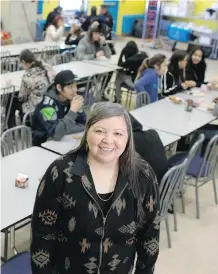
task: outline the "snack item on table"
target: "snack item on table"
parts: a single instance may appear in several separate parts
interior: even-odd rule
[[[182,99],[179,98],[175,96],[171,96],[167,97],[170,98],[168,99],[175,103],[178,104],[182,102]]]
[[[28,186],[28,182],[29,180],[28,176],[20,173],[19,172],[15,180],[15,186],[19,188],[26,188]]]
[[[80,135],[73,135],[72,138],[74,139],[81,140],[82,138],[82,136]]]
[[[193,104],[194,104],[193,100],[189,99],[188,98],[186,105],[186,111],[191,112],[193,108]]]

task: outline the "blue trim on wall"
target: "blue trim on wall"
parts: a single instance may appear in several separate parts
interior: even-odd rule
[[[37,9],[37,14],[40,14],[38,15],[43,14],[43,8],[44,0],[38,0]]]
[[[104,3],[107,4],[113,4],[112,6],[108,6],[108,10],[111,15],[112,15],[114,22],[113,31],[116,32],[117,28],[118,11],[119,9],[119,1],[115,0],[104,0]]]

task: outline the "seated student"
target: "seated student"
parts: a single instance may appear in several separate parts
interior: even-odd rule
[[[69,33],[66,38],[65,43],[67,45],[73,45],[77,46],[79,42],[83,37],[83,35],[81,35],[81,30],[79,26],[73,25],[72,26],[69,32]]]
[[[58,15],[53,19],[52,24],[50,24],[47,28],[45,36],[45,41],[48,42],[60,42],[62,37],[63,37],[64,33],[64,22],[62,17]]]
[[[53,84],[55,74],[54,70],[48,65],[37,60],[34,54],[30,50],[26,49],[21,52],[20,56],[20,60],[24,67],[25,71],[23,75],[20,89],[18,97],[20,102],[22,102],[22,109],[24,114],[30,111],[35,110],[36,105],[42,100],[43,96],[47,89],[49,85]]]
[[[81,61],[84,60],[92,60],[96,58],[99,58],[104,57],[109,58],[111,57],[111,53],[110,49],[106,43],[105,45],[105,39],[101,35],[101,31],[99,27],[100,26],[96,27],[91,27],[87,34],[81,39],[76,49],[76,54],[75,52],[76,59]]]
[[[187,89],[192,86],[192,81],[186,81],[185,72],[188,56],[187,52],[182,50],[178,50],[173,53],[173,54],[170,60],[170,62],[168,66],[168,71],[161,78],[161,95],[163,96],[167,96],[172,95],[178,92],[180,92]]]
[[[63,136],[68,134],[80,132],[84,130],[84,125],[86,121],[86,114],[82,111],[83,101],[83,97],[78,95],[77,94],[77,89],[75,81],[75,75],[69,70],[59,72],[55,77],[54,82],[48,89],[41,102],[37,106],[34,113],[33,118],[33,124],[32,128],[33,134],[33,145],[40,145],[44,142],[50,137],[57,141],[61,140]]]
[[[143,131],[142,125],[129,113],[131,120],[132,124],[134,141],[136,150],[143,159],[148,162],[154,171],[156,175],[157,179],[160,185],[161,180],[168,169],[168,163],[166,155],[165,149],[160,138],[158,134],[155,130],[150,129],[152,130]]]
[[[115,83],[116,89],[116,97],[115,102],[120,102],[121,98],[121,88],[123,84],[134,90],[134,83],[138,70],[142,63],[144,59],[148,57],[146,53],[144,52],[139,52],[137,44],[133,41],[129,41],[123,49],[120,55],[118,62],[118,66],[123,67],[121,68],[123,69],[118,71]]]
[[[200,85],[205,83],[205,75],[207,64],[206,66],[205,57],[204,51],[201,48],[197,46],[198,47],[194,47],[190,54],[186,67],[186,80],[188,81],[192,81],[190,87],[199,87],[202,86]]]
[[[167,60],[166,56],[161,54],[156,55],[149,59],[149,58],[145,59],[142,65],[140,66],[137,78],[138,78],[135,83],[135,88],[137,92],[141,92],[145,91],[149,94],[151,103],[157,101],[158,99],[159,75],[160,76],[161,76],[165,74],[167,70]]]

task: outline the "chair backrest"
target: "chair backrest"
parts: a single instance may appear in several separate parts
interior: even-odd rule
[[[218,161],[218,134],[217,134],[210,140],[207,146],[203,159],[199,172],[198,177],[199,180],[201,178],[201,174],[204,174],[204,181],[206,182],[210,180],[213,176],[216,170],[216,168]]]
[[[57,46],[47,46],[43,49],[42,54],[42,59],[47,63],[51,65],[52,65],[53,59],[53,57],[59,53],[59,47]]]
[[[13,100],[14,96],[15,88],[14,86],[10,86],[1,89],[1,133],[8,128],[8,122],[11,110]]]
[[[187,170],[189,166],[195,156],[199,153],[200,153],[201,148],[205,138],[204,134],[200,134],[195,142],[192,146],[190,150],[189,151],[188,155]]]
[[[33,117],[34,111],[29,111],[31,112],[28,112],[24,115],[22,124],[25,126],[32,127],[32,123],[33,123],[32,119]]]
[[[52,65],[57,65],[67,63],[71,61],[72,61],[72,54],[68,52],[61,54],[55,54],[57,55],[53,56],[53,60]]]
[[[21,70],[21,65],[20,61],[18,57],[3,57],[5,58],[1,58],[1,73],[13,72]]]
[[[139,108],[148,104],[150,104],[150,97],[148,93],[144,91],[145,92],[141,92],[137,93],[136,98],[136,108]]]
[[[187,164],[188,159],[185,159],[182,164],[173,167],[169,169],[162,179],[161,181],[160,188],[160,192],[161,212],[161,218],[163,218],[167,215],[168,211],[169,208],[172,203],[175,196],[180,186],[184,181],[185,177],[185,171]]]
[[[5,141],[8,147],[9,151],[10,154],[23,150],[32,146],[32,135],[31,130],[30,128],[23,125],[6,130],[2,135],[2,140]]]
[[[5,157],[5,156],[9,155],[9,150],[7,145],[5,141],[1,139],[1,157]]]
[[[107,73],[103,73],[101,74],[97,74],[89,77],[86,84],[85,94],[84,98],[85,97],[84,101],[86,106],[90,106],[95,102],[101,101],[101,98],[106,87],[107,81],[109,74]]]
[[[2,58],[6,58],[11,57],[11,55],[9,51],[1,51],[0,54],[1,59]]]

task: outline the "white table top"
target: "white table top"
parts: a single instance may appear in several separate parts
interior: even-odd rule
[[[120,67],[114,62],[112,62],[114,61],[110,59],[104,60],[100,60],[94,59],[96,60],[84,60],[83,62],[89,63],[91,64],[98,65],[106,67],[110,67],[114,69],[114,70],[121,69],[121,67]]]
[[[39,183],[39,179],[42,177],[49,166],[54,160],[58,158],[58,155],[40,148],[36,147],[32,147],[30,148],[11,155],[1,158],[1,195],[1,229],[5,228],[27,217],[32,214],[37,190]],[[28,188],[22,189],[15,187],[15,179],[18,173],[21,173],[29,176],[29,183]]]
[[[91,76],[95,74],[98,74],[112,72],[116,69],[112,67],[107,67],[99,65],[91,64],[78,61],[74,61],[69,63],[53,66],[54,71],[57,73],[61,71],[62,70],[72,70],[74,74],[75,74],[80,78],[86,78]],[[7,82],[11,82],[12,83],[10,84],[15,86],[15,90],[19,90],[19,89],[24,71],[16,71],[18,72],[13,72],[9,73],[1,74],[1,84],[0,88],[3,88],[8,86]]]
[[[182,92],[175,95],[176,96],[186,101],[188,99],[190,99],[194,101],[195,102],[199,102],[200,104],[201,105],[197,108],[200,110],[208,111],[208,107],[212,106],[212,103],[215,98],[218,97],[218,91],[212,90],[214,91],[211,91],[201,92],[200,89],[194,89],[186,92]]]
[[[81,136],[82,138],[83,133],[80,133],[76,134],[72,134],[64,136],[60,141],[57,141],[51,140],[41,144],[42,147],[54,152],[61,155],[65,155],[66,154],[70,151],[77,148],[79,146],[81,139],[77,139],[73,138],[73,136],[78,137],[76,136]]]
[[[63,42],[58,43],[56,42],[50,42],[42,41],[40,42],[33,42],[21,44],[17,44],[7,45],[1,46],[1,50],[2,52],[7,51],[9,51],[11,55],[12,56],[16,56],[20,55],[20,52],[25,49],[30,49],[34,48],[38,49],[39,52],[43,51],[43,49],[47,46],[56,46],[63,47]]]
[[[169,133],[159,130],[157,130],[155,129],[159,136],[162,142],[164,147],[166,147],[180,140],[182,138],[178,136],[173,134]],[[148,130],[153,128],[147,126],[143,126],[143,131],[144,131]]]
[[[107,67],[94,64],[87,63],[79,61],[74,61],[64,64],[58,65],[53,67],[56,73],[57,73],[62,70],[73,70],[71,71],[79,77],[77,78],[83,79],[81,78],[86,78],[95,74],[99,74],[104,73],[113,72],[115,69],[111,67]]]
[[[197,109],[193,109],[192,112],[186,112],[184,104],[175,104],[166,100],[167,99],[164,99],[135,110],[131,111],[131,113],[143,126],[147,126],[155,129],[163,131],[180,136],[185,136],[191,133],[201,127],[211,122],[216,119],[212,114],[212,113],[201,111]]]

